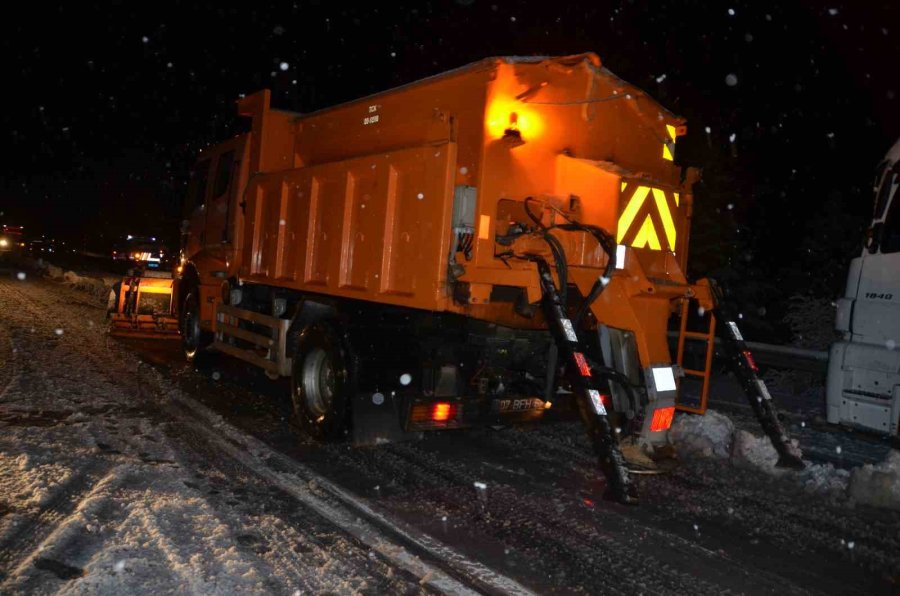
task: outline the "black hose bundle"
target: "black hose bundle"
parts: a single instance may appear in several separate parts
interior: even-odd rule
[[[615,268],[615,242],[611,234],[599,226],[583,224],[572,219],[559,209],[555,209],[568,223],[546,226],[541,219],[532,212],[529,206],[529,202],[539,202],[531,197],[525,197],[524,202],[525,213],[538,227],[544,239],[550,247],[553,254],[560,283],[560,298],[565,309],[567,305],[567,294],[568,276],[567,265],[564,251],[558,239],[549,233],[553,229],[559,229],[567,231],[584,231],[589,233],[596,239],[607,255],[607,265],[603,275],[594,283],[591,290],[579,308],[573,320],[573,324],[577,327],[581,320],[592,304],[601,294],[609,280]]]

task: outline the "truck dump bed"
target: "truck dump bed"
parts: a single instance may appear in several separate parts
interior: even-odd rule
[[[607,71],[593,53],[565,58],[492,58],[416,83],[304,116],[270,110],[266,91],[244,99],[240,111],[254,119],[249,148],[250,178],[242,203],[241,241],[231,267],[242,280],[325,294],[436,311],[452,311],[513,326],[540,325],[494,305],[505,289],[526,291],[529,301],[539,300],[540,290],[533,263],[505,258],[494,239],[507,233],[511,221],[527,221],[523,199],[530,197],[615,234],[618,243],[641,249],[644,265],[684,284],[679,272],[685,263],[691,199],[672,160],[675,137],[684,124],[643,93]],[[608,257],[588,233],[560,235],[571,268],[584,270],[593,283]]]

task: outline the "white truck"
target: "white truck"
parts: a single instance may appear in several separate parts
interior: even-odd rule
[[[878,167],[875,180],[875,204],[872,223],[860,256],[851,260],[844,297],[838,299],[835,329],[843,334],[843,340],[831,345],[827,382],[827,418],[829,422],[876,431],[890,435],[898,435],[900,423],[900,191],[900,140],[898,140]]]

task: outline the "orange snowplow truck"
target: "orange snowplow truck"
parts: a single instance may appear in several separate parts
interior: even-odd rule
[[[690,284],[685,277],[694,178],[673,163],[676,138],[685,132],[684,122],[601,66],[596,54],[555,58],[493,58],[362,99],[307,114],[272,109],[267,89],[238,101],[239,114],[252,119],[250,131],[201,153],[190,186],[177,295],[184,347],[189,360],[209,350],[231,355],[263,368],[272,377],[289,376],[296,415],[306,432],[327,441],[351,433],[360,442],[376,442],[423,431],[537,418],[568,401],[580,410],[613,494],[624,502],[634,497],[620,446],[626,440],[650,454],[666,446],[682,370],[670,352],[666,336],[670,316],[686,310],[691,299],[711,314],[716,306],[710,283]],[[679,353],[690,334],[683,325]]]

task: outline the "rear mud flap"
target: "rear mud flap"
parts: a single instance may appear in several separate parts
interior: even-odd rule
[[[373,446],[388,443],[420,439],[423,432],[406,432],[402,423],[405,416],[401,401],[387,392],[375,392],[373,393],[357,393],[351,406],[352,427],[352,441],[354,446]]]

